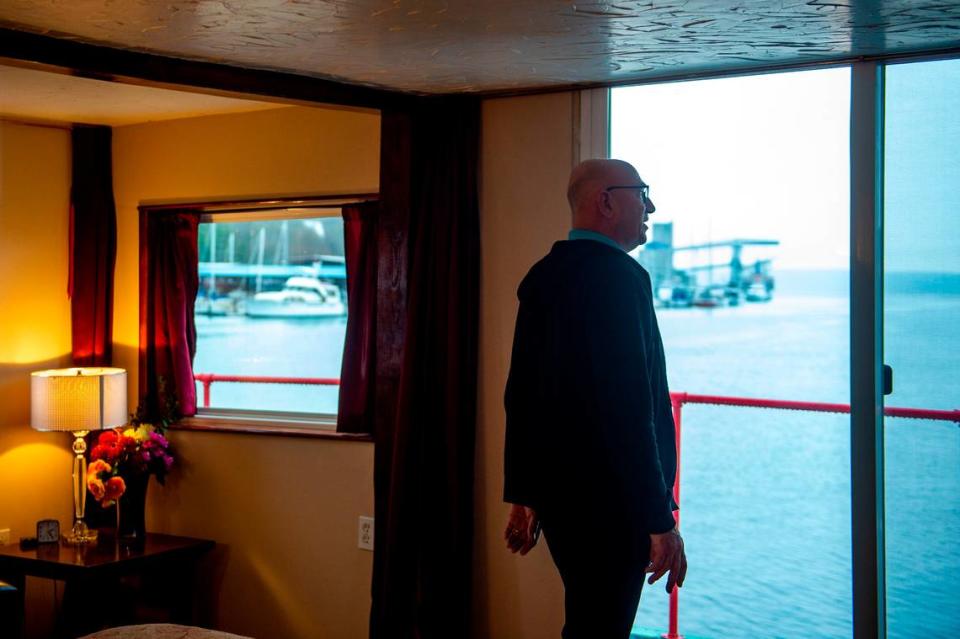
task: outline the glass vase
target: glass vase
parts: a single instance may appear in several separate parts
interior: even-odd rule
[[[141,474],[125,478],[126,490],[117,502],[117,536],[120,541],[127,542],[143,542],[146,536],[145,517],[145,506],[149,475]]]

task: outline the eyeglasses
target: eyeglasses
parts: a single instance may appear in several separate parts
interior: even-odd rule
[[[649,200],[649,193],[650,189],[649,185],[643,184],[638,185],[616,185],[610,186],[605,188],[604,191],[608,192],[613,190],[622,189],[639,189],[639,190],[643,197],[644,201]]]

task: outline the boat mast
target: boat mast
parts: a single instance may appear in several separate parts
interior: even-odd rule
[[[210,253],[210,262],[212,266],[216,262],[217,225],[214,223],[209,225]],[[208,297],[212,299],[216,291],[216,278],[215,274],[212,270],[208,282]]]
[[[255,292],[259,293],[262,287],[263,267],[264,263],[265,241],[265,228],[261,225],[258,235],[258,266],[255,287]]]

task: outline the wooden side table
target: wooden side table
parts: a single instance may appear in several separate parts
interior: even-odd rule
[[[168,589],[173,599],[169,604],[172,622],[193,623],[192,607],[195,571],[198,559],[215,547],[214,541],[154,533],[149,533],[138,546],[128,546],[118,542],[114,536],[102,534],[95,544],[76,546],[61,544],[46,544],[30,550],[21,550],[18,545],[0,546],[0,579],[7,582],[17,589],[17,617],[12,628],[0,628],[0,636],[12,631],[14,637],[23,636],[26,576],[63,580],[66,584],[63,605],[58,623],[58,635],[75,636],[99,629],[105,618],[98,610],[109,611],[108,593],[125,577],[154,575],[167,578],[175,586]]]

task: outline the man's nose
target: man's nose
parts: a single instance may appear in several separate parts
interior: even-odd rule
[[[645,211],[647,215],[654,213],[657,210],[652,200],[648,197],[649,198],[645,198],[644,205],[645,203]]]

